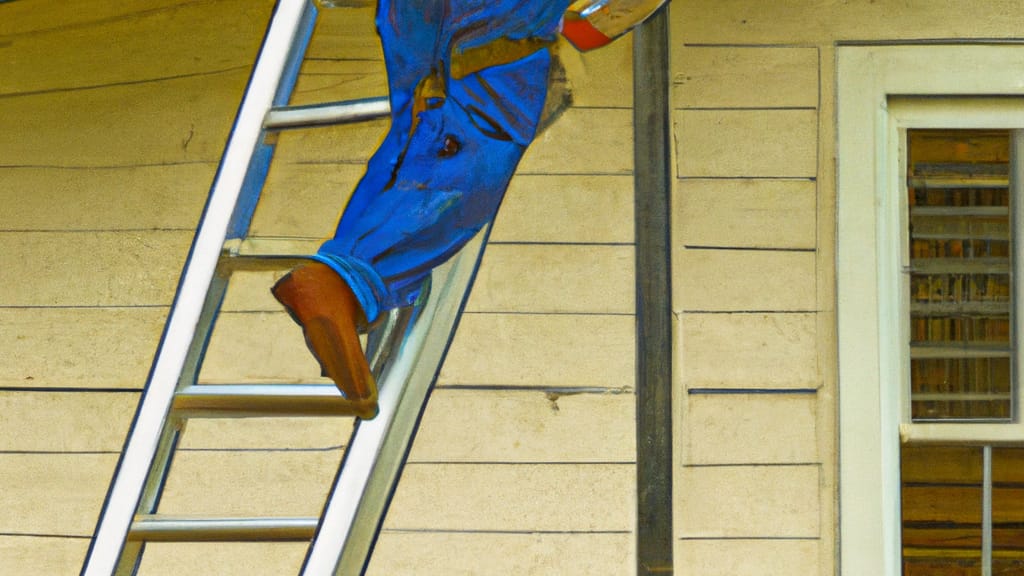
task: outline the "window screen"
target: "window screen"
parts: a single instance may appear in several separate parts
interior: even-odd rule
[[[1007,420],[1012,417],[1013,376],[1011,318],[1013,310],[1011,262],[1013,240],[1008,179],[1010,136],[1009,131],[955,130],[929,130],[908,130],[908,145],[909,277],[911,419],[915,421]]]

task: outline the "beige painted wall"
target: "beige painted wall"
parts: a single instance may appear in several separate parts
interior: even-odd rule
[[[73,5],[18,0],[0,4],[0,440],[0,574],[76,574],[160,334],[202,205],[272,3],[235,0],[87,0]],[[677,398],[676,572],[706,575],[833,574],[835,565],[834,108],[834,45],[839,41],[1018,37],[1021,0],[985,2],[677,0],[672,4],[673,110],[677,159],[673,217]],[[481,274],[370,568],[373,574],[629,574],[633,563],[633,354],[630,48],[629,39],[586,56],[565,52],[576,104],[530,149],[499,216]],[[335,421],[195,422],[190,428],[164,504],[169,511],[315,514],[351,423]],[[372,124],[284,136],[252,233],[315,239],[326,235],[384,125]],[[265,293],[273,274],[251,274],[233,285],[203,376],[205,382],[316,377],[297,332]],[[383,94],[383,77],[369,7],[326,10],[295,98],[308,102]],[[144,574],[276,574],[292,572],[304,553],[302,545],[152,546]],[[587,393],[551,395],[550,388],[587,388]]]
[[[0,4],[0,195],[0,237],[0,355],[0,574],[77,574],[150,364],[186,253],[272,2],[211,1],[91,2],[74,10],[33,0]],[[634,487],[631,127],[629,74],[599,83],[603,70],[629,70],[629,41],[592,56],[569,55],[576,104],[531,150],[509,192],[471,299],[389,515],[370,570],[372,574],[623,574],[631,567]],[[352,422],[341,419],[190,422],[161,506],[168,513],[316,515],[335,471]],[[386,124],[373,123],[282,135],[252,233],[313,240],[327,235]],[[235,276],[201,376],[201,382],[318,380],[298,330],[268,295],[274,273],[252,273]],[[294,100],[299,104],[385,94],[384,76],[369,3],[361,7],[324,10]],[[144,559],[143,574],[294,574],[305,552],[302,545],[151,545]],[[586,136],[594,148],[565,158],[590,126]]]
[[[844,2],[728,0],[673,2],[671,18],[678,178],[675,193],[675,306],[678,316],[676,371],[680,390],[680,478],[676,489],[677,571],[684,574],[834,574],[836,565],[836,474],[835,245],[835,47],[837,43],[1022,37],[1012,17],[1024,7],[1023,2]]]

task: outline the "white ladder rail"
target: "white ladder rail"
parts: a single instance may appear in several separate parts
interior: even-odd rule
[[[282,77],[303,24],[307,23],[315,7],[306,0],[280,0],[276,7],[208,200],[144,394],[109,492],[81,574],[85,576],[107,576],[117,573],[129,574],[136,569],[119,562],[136,509],[141,500],[150,467],[157,453],[165,421],[192,342],[225,239],[249,169],[250,161],[261,141],[265,116],[275,102]]]
[[[363,575],[421,417],[425,404],[453,338],[483,253],[490,229],[489,225],[456,255],[433,272],[430,290],[423,305],[415,308],[397,354],[383,369],[379,400],[380,412],[375,419],[358,423],[324,509],[314,540],[308,552],[301,572],[302,576]]]

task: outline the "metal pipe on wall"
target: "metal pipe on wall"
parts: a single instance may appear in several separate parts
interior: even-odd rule
[[[637,487],[637,575],[673,574],[672,435],[672,336],[670,210],[672,184],[671,161],[671,122],[669,100],[669,3],[634,31],[633,42],[634,100],[634,165],[636,268],[636,341]]]

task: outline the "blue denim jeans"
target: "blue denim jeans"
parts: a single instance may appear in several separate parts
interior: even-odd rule
[[[376,20],[383,47],[390,93],[391,125],[381,145],[374,153],[340,220],[334,237],[323,244],[314,258],[334,268],[353,289],[370,323],[384,310],[413,303],[431,270],[455,254],[480,230],[494,218],[516,166],[535,133],[544,106],[551,56],[542,42],[537,49],[513,61],[501,61],[459,77],[451,76],[453,55],[499,41],[553,41],[569,0],[380,0]]]

